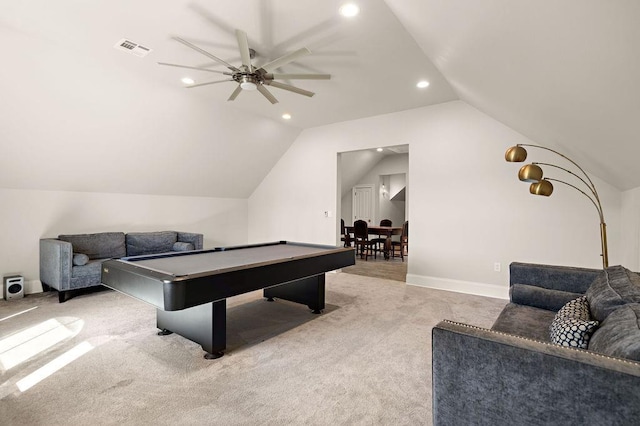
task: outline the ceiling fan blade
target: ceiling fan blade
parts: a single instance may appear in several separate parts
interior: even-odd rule
[[[330,74],[270,74],[272,77],[272,79],[283,80],[310,79],[315,80],[328,80],[332,77]]]
[[[299,94],[310,97],[314,96],[315,93],[289,85],[282,83],[274,81],[270,81],[270,82],[265,81],[265,84],[269,84],[271,86],[285,90],[286,90]]]
[[[227,100],[229,101],[233,101],[240,93],[243,90],[241,86],[239,84]]]
[[[159,65],[162,65],[176,67],[182,68],[191,69],[216,73],[227,75],[233,75],[231,74],[233,73],[216,70],[209,69],[207,68],[195,67],[168,63],[158,62]]]
[[[302,48],[292,52],[284,55],[262,66],[261,68],[268,73],[282,66],[299,58],[311,54],[310,50],[306,48]]]
[[[236,72],[240,70],[239,69],[230,64],[223,60],[204,50],[181,38],[177,37],[172,37],[177,41],[208,57],[221,64],[224,65],[231,70]]]
[[[190,85],[186,86],[186,88],[192,88],[197,87],[214,84],[232,81],[235,81],[232,79],[228,79],[224,80],[221,80],[208,82]]]
[[[278,100],[261,84],[257,85],[257,90],[273,104],[279,103],[278,102]]]
[[[241,30],[237,29],[235,31],[241,56],[242,64],[247,67],[249,72],[253,72],[253,68],[251,64],[251,60],[250,55],[248,40],[246,32]]]

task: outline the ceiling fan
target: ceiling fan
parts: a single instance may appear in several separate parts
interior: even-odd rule
[[[278,68],[311,53],[308,48],[302,48],[282,56],[259,67],[252,65],[251,60],[256,52],[249,48],[247,35],[243,30],[235,30],[241,57],[242,65],[238,67],[234,66],[193,44],[179,37],[172,37],[177,41],[227,67],[231,71],[222,71],[176,64],[159,62],[157,64],[217,73],[229,76],[229,79],[206,82],[187,86],[191,88],[225,82],[234,81],[239,84],[227,100],[232,101],[239,95],[242,90],[257,90],[273,104],[278,103],[277,99],[269,92],[265,86],[269,86],[289,91],[306,96],[312,97],[315,93],[287,84],[275,80],[293,80],[300,79],[327,80],[331,78],[331,74],[284,74],[272,73]]]

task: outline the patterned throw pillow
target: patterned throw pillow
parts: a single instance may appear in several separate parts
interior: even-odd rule
[[[558,345],[563,346],[587,349],[589,340],[595,329],[598,325],[598,321],[588,321],[572,318],[557,318],[553,320],[550,329],[551,342]]]
[[[557,313],[550,327],[550,339],[552,343],[563,346],[587,349],[589,340],[599,323],[591,318],[588,302],[584,295],[565,304]]]
[[[570,301],[563,306],[556,314],[555,318],[572,318],[584,320],[591,320],[591,316],[588,302],[586,296],[582,296]]]

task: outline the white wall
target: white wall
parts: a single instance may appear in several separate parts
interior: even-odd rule
[[[388,216],[389,211],[381,212],[381,206],[380,191],[381,183],[380,176],[385,176],[397,174],[406,174],[408,170],[408,154],[396,154],[383,157],[380,161],[371,167],[354,185],[374,185],[374,201],[375,205],[372,223],[378,224],[380,220]],[[352,192],[348,191],[342,198],[341,203],[341,215],[347,225],[353,224],[353,199]],[[345,168],[349,166],[342,161],[342,167]]]
[[[89,233],[108,231],[148,231],[171,230],[204,233],[204,248],[225,245],[243,244],[247,242],[247,199],[142,195],[26,190],[0,189],[0,234],[2,239],[0,245],[0,275],[4,276],[17,274],[25,276],[25,288],[28,293],[41,291],[39,280],[39,238],[56,237],[60,234]]]
[[[401,226],[406,219],[406,200],[392,200],[393,196],[406,187],[406,173],[401,174],[383,175],[382,180],[385,186],[384,191],[381,189],[380,193],[381,195],[379,202],[379,216],[380,220],[387,218],[391,220],[394,226]]]
[[[621,236],[621,239],[624,250],[623,251],[620,263],[630,269],[636,271],[640,271],[640,187],[622,193],[622,228],[624,231]]]
[[[227,198],[247,198],[301,131],[297,128],[238,109],[224,99],[207,98],[207,88],[186,89],[176,80],[174,85],[167,85],[152,77],[160,66],[155,63],[164,55],[158,52],[143,59],[110,48],[123,34],[113,34],[114,39],[98,49],[87,50],[83,36],[76,37],[78,42],[59,43],[11,28],[0,23],[0,42],[4,62],[12,65],[3,67],[0,82],[0,188],[167,195],[182,195]],[[105,57],[95,57],[94,50],[104,51]],[[140,79],[137,70],[142,70],[149,78]],[[229,84],[229,94],[234,86]]]
[[[323,212],[327,210],[337,211],[336,153],[392,144],[409,144],[410,242],[407,282],[415,284],[506,297],[508,286],[508,263],[518,261],[601,268],[599,228],[596,210],[583,195],[568,188],[558,188],[552,197],[534,197],[528,193],[527,185],[516,180],[518,165],[504,162],[504,151],[516,143],[549,144],[544,141],[531,141],[461,101],[304,130],[298,138],[249,198],[249,242],[284,239],[316,243],[335,244],[336,218],[325,218]],[[595,178],[608,222],[610,264],[621,263],[621,192]],[[531,159],[544,162],[545,157],[532,150]],[[494,261],[502,263],[502,272],[494,272]]]
[[[391,199],[396,195],[402,190],[406,188],[407,184],[406,175],[406,171],[405,173],[393,174],[389,176],[389,193]]]

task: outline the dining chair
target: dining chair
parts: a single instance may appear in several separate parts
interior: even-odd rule
[[[378,252],[384,252],[386,240],[387,240],[387,236],[385,234],[384,236],[379,234],[377,238],[370,240],[375,243],[375,250]],[[388,219],[382,219],[380,222],[380,226],[389,227],[393,226],[392,225],[392,220]]]
[[[368,225],[366,221],[362,220],[356,220],[354,223],[354,240],[356,251],[357,253],[359,250],[361,258],[364,256],[365,260],[368,260],[368,256],[373,254],[375,259],[376,257],[375,243],[373,240],[369,240],[368,235]]]
[[[341,240],[344,244],[343,243],[344,247],[351,247],[351,243],[352,239],[351,235],[346,230],[344,219],[341,219]]]
[[[392,241],[391,246],[391,256],[394,257],[396,256],[396,251],[398,251],[403,262],[404,260],[405,252],[408,256],[408,221],[405,221],[402,227],[402,232],[399,241]]]

